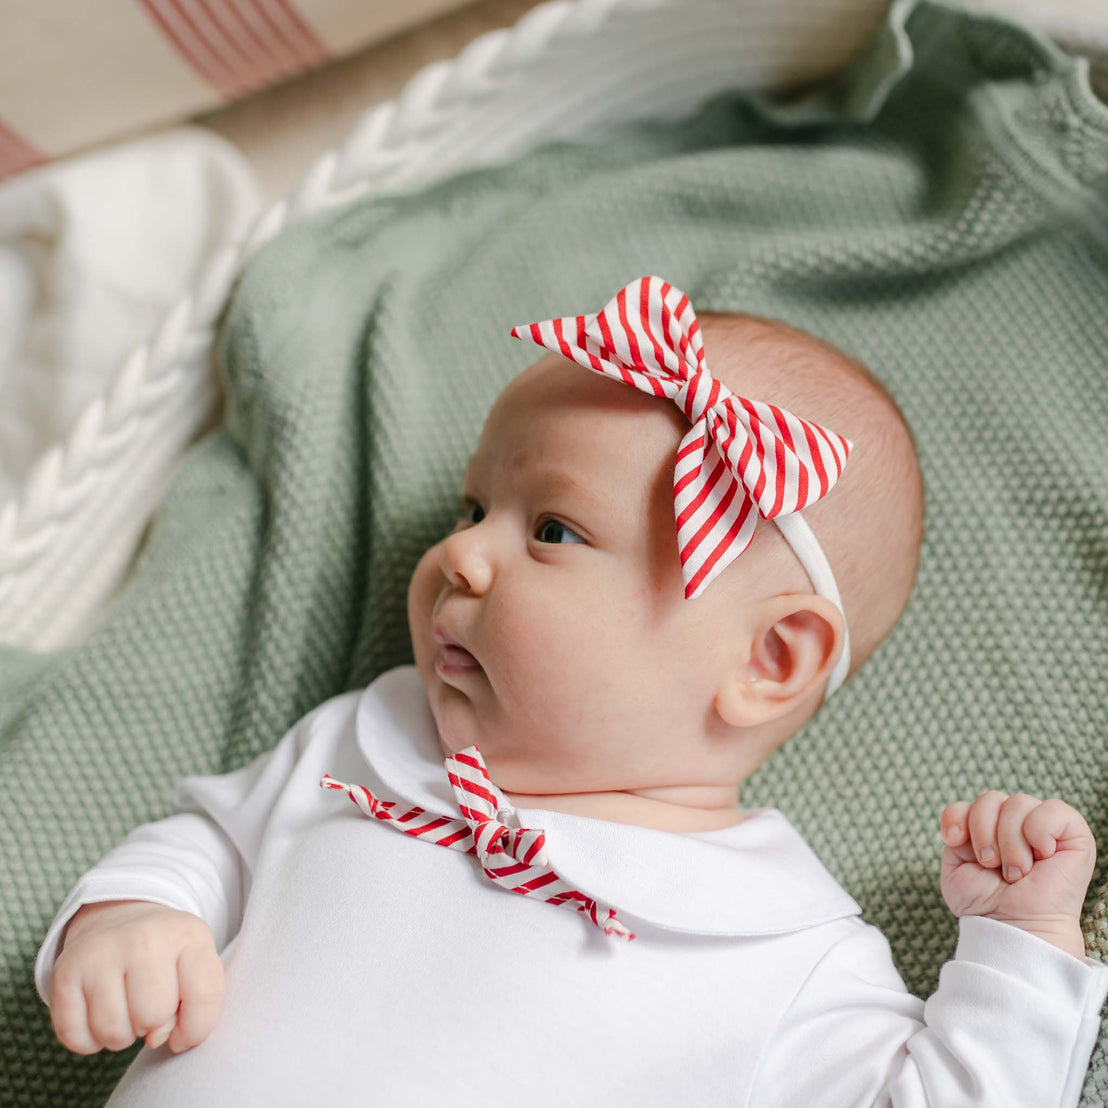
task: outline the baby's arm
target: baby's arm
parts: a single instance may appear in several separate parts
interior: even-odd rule
[[[749,1108],[809,1108],[813,1105],[894,1108],[1072,1108],[1077,1105],[1089,1058],[1099,1031],[1099,1015],[1108,987],[1108,967],[1083,961],[1018,928],[984,917],[962,917],[955,958],[942,967],[938,989],[924,1002],[906,991],[883,933],[854,916],[847,933],[819,963],[774,1031],[758,1070]]]
[[[776,1028],[759,1069],[751,1104],[783,1108],[818,1103],[897,1108],[992,1108],[1070,1108],[1078,1103],[1088,1061],[1099,1031],[1101,1008],[1108,990],[1108,967],[1086,958],[1078,918],[1095,861],[1095,843],[1081,815],[1060,801],[990,792],[973,803],[952,804],[943,814],[942,829],[947,845],[942,864],[943,898],[960,919],[957,955],[941,969],[939,987],[925,1004],[905,991],[883,934],[856,918],[846,921],[846,934],[824,955]],[[1009,864],[1019,870],[1005,876]]]
[[[51,924],[36,960],[35,981],[41,998],[51,1006],[55,1030],[62,1044],[81,1054],[105,1047],[119,1051],[144,1034],[152,1047],[169,1037],[171,1050],[184,1050],[202,1040],[214,1025],[222,990],[222,967],[218,956],[239,929],[252,872],[266,822],[320,716],[344,698],[337,698],[301,719],[273,749],[232,774],[185,778],[172,792],[177,814],[135,829],[77,882]]]

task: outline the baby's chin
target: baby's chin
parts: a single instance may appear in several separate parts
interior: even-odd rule
[[[467,716],[472,716],[472,707],[458,690],[441,682],[426,688],[436,728],[440,748],[445,756],[453,755],[470,746],[477,745],[480,750],[479,730]]]
[[[555,792],[573,791],[556,779],[565,766],[560,763],[556,766],[536,755],[536,744],[512,738],[510,725],[506,733],[502,720],[493,725],[488,721],[482,722],[478,710],[470,699],[452,686],[439,682],[426,687],[440,747],[444,758],[473,746],[477,747],[492,782],[505,792],[530,795],[543,795]],[[550,743],[538,742],[538,750],[549,749]]]
[[[514,764],[516,760],[487,730],[483,730],[470,721],[456,718],[464,713],[456,711],[433,709],[439,745],[444,757],[451,756],[471,746],[476,746],[492,782],[504,791],[519,792],[530,791],[520,787],[518,779],[520,767]],[[525,772],[522,777],[530,779]]]
[[[444,757],[454,755],[470,746],[478,744],[466,741],[461,741],[444,733],[443,729],[439,726],[438,731],[439,745]]]

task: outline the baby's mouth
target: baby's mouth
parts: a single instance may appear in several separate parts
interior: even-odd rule
[[[460,646],[447,644],[442,644],[440,656],[444,665],[466,668],[477,668],[479,664],[472,654]]]
[[[481,669],[480,664],[473,654],[456,641],[439,626],[434,627],[434,638],[439,647],[439,651],[435,664],[437,669],[446,674],[457,674],[472,670]]]

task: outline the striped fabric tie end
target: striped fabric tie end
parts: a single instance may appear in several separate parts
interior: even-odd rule
[[[564,882],[550,865],[545,848],[545,833],[540,829],[511,828],[496,819],[497,806],[490,779],[477,746],[471,746],[444,760],[449,778],[462,819],[434,815],[421,807],[401,808],[396,802],[379,799],[363,786],[341,782],[325,774],[320,782],[321,787],[345,791],[353,803],[367,816],[383,821],[396,830],[432,843],[477,856],[485,876],[503,889],[583,912],[603,933],[632,941],[636,936],[617,918],[615,910],[601,905]]]

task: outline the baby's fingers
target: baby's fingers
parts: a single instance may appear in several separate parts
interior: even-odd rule
[[[1043,802],[1029,814],[1024,824],[1023,834],[1027,841],[1036,852],[1036,859],[1051,858],[1060,847],[1082,845],[1092,837],[1086,822],[1078,812],[1060,799],[1052,798]]]
[[[136,1038],[130,1018],[123,978],[117,973],[106,970],[85,984],[85,993],[88,1005],[88,1024],[93,1041],[100,1046],[112,1051],[121,1051],[130,1046]]]
[[[88,1007],[80,977],[66,972],[62,969],[55,969],[51,986],[50,1005],[51,1022],[56,1036],[61,1044],[74,1053],[85,1055],[95,1054],[102,1046],[93,1040],[88,1021]]]
[[[178,962],[180,1001],[176,1025],[168,1040],[171,1051],[178,1053],[197,1045],[209,1035],[217,1020],[223,1000],[223,967],[213,944],[190,944],[181,952]]]
[[[173,1017],[168,1020],[156,1029],[149,1032],[145,1038],[145,1044],[151,1049],[156,1049],[165,1043],[168,1039],[173,1029],[176,1025],[177,1019],[176,1012]]]
[[[175,1023],[178,1004],[178,987],[176,961],[170,960],[167,965],[163,951],[144,958],[136,955],[125,976],[127,999],[131,1021],[136,1037],[145,1037],[147,1045],[156,1046],[164,1042]]]
[[[970,802],[963,801],[951,804],[943,811],[940,822],[942,838],[945,844],[955,848],[965,842],[968,833],[967,824]]]
[[[1042,805],[1037,798],[1021,793],[1008,796],[1001,804],[996,829],[996,837],[1005,879],[1010,882],[1017,881],[1030,872],[1034,861],[1031,848],[1025,838],[1024,827],[1028,814]]]

